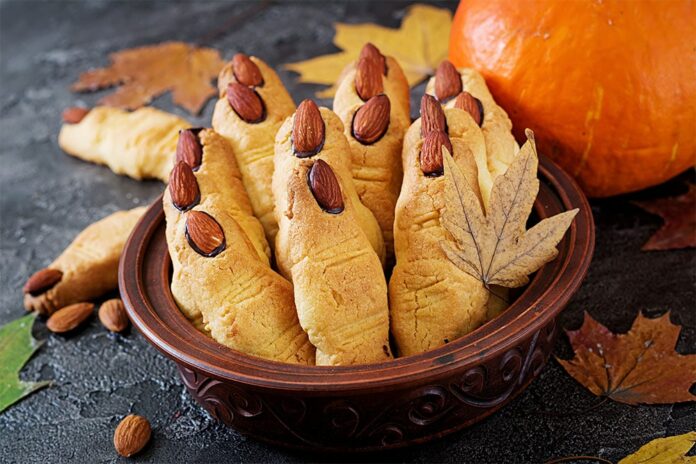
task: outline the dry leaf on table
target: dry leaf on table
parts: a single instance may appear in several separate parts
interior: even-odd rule
[[[332,87],[316,93],[319,98],[333,97],[336,89],[336,81],[346,65],[358,58],[362,46],[367,42],[371,42],[385,55],[394,57],[402,67],[410,86],[414,86],[428,76],[433,74],[438,64],[447,57],[452,14],[449,10],[421,4],[416,4],[410,8],[404,17],[399,30],[370,23],[362,24],[353,24],[335,23],[336,33],[332,42],[343,51],[337,53],[325,55],[294,63],[286,64],[285,68],[301,74],[298,82],[331,85]]]
[[[100,99],[101,104],[133,110],[150,103],[152,99],[171,90],[174,103],[182,106],[193,114],[198,114],[209,99],[216,94],[216,88],[210,84],[224,65],[218,51],[210,48],[200,48],[181,42],[167,42],[160,44],[123,50],[109,55],[112,63],[109,67],[91,70],[80,75],[79,80],[71,86],[73,91],[88,92],[120,85],[116,91]]]
[[[443,243],[443,248],[449,259],[463,271],[481,280],[486,286],[497,285],[508,287],[518,287],[526,284],[530,273],[534,272],[558,254],[556,247],[579,210],[574,209],[543,220],[527,231],[526,225],[539,189],[537,174],[538,160],[532,131],[527,130],[528,140],[515,157],[504,175],[497,177],[491,190],[488,215],[484,213],[481,203],[450,155],[444,150],[446,184],[445,189],[446,208],[443,215],[443,225],[455,240]]]
[[[570,375],[596,395],[608,397],[616,401],[629,404],[663,404],[696,400],[696,396],[688,391],[696,381],[696,355],[682,355],[674,351],[681,327],[671,324],[668,313],[656,319],[648,319],[639,314],[627,334],[614,334],[587,314],[580,330],[566,332],[576,356],[568,361],[559,359],[560,363]]]
[[[696,442],[696,430],[685,434],[656,439],[651,441],[644,445],[634,453],[622,459],[618,464],[696,464],[696,456],[686,456]]]
[[[635,204],[650,213],[661,216],[665,223],[649,240],[642,248],[642,250],[666,250],[696,247],[696,185],[690,183],[688,192],[680,196],[646,201],[635,202]]]

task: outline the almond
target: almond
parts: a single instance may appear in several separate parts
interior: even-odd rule
[[[182,161],[186,163],[194,170],[198,169],[202,162],[203,149],[197,134],[198,130],[194,129],[186,129],[179,132],[179,136],[176,153],[176,162]]]
[[[47,328],[54,333],[63,333],[68,332],[76,328],[88,319],[93,314],[94,304],[83,302],[70,305],[62,308],[51,315],[46,324]]]
[[[383,65],[378,61],[368,57],[363,57],[358,62],[355,77],[355,85],[356,91],[362,100],[366,101],[372,97],[377,95],[383,93],[383,83],[382,79],[383,69]]]
[[[123,303],[121,299],[115,298],[116,299],[111,299],[103,303],[100,308],[98,315],[101,322],[106,328],[112,332],[121,332],[127,328],[129,324],[129,320]]]
[[[466,91],[462,91],[457,97],[454,104],[455,108],[458,108],[468,112],[477,124],[481,127],[483,120],[483,107],[481,101]]]
[[[45,268],[36,272],[28,279],[23,288],[23,292],[36,296],[41,294],[50,289],[58,283],[62,279],[63,273],[58,270]]]
[[[191,211],[187,214],[185,234],[189,244],[199,254],[206,257],[214,257],[225,249],[225,237],[221,226],[213,217],[206,213],[201,211]]]
[[[265,119],[265,109],[264,104],[261,98],[254,90],[239,83],[233,82],[228,85],[227,92],[227,98],[230,105],[236,114],[244,121],[251,124],[258,123]]]
[[[371,98],[362,106],[355,113],[352,124],[353,134],[356,140],[364,144],[372,144],[379,140],[386,132],[388,128],[390,119],[390,101],[386,95],[379,95]]]
[[[338,214],[344,210],[344,204],[341,189],[338,180],[331,167],[324,161],[319,158],[313,165],[309,171],[308,176],[308,182],[311,190],[319,206],[325,211],[332,214]]]
[[[363,47],[359,56],[359,59],[367,58],[379,62],[383,74],[387,76],[387,71],[386,60],[377,47],[372,44],[368,42]]]
[[[421,117],[421,136],[424,137],[430,132],[436,130],[447,132],[446,117],[438,101],[432,95],[425,94],[421,100],[421,107],[420,111]]]
[[[323,147],[325,136],[325,125],[319,109],[314,101],[306,98],[298,107],[294,117],[292,133],[292,138],[293,150],[296,157],[303,158],[310,157],[320,152]]]
[[[168,186],[173,205],[181,211],[186,211],[190,209],[198,203],[200,199],[200,193],[197,180],[190,166],[183,161],[179,161],[171,172]]]
[[[65,123],[72,124],[77,124],[88,114],[90,110],[86,108],[78,107],[69,107],[64,110],[62,114],[62,118]]]
[[[462,91],[462,86],[461,77],[458,71],[450,61],[444,60],[437,68],[435,76],[435,95],[439,101],[443,102],[450,98],[455,96]]]
[[[127,416],[120,422],[115,431],[113,440],[114,446],[120,456],[129,457],[141,451],[147,444],[151,437],[151,427],[149,421],[141,416],[131,414]]]
[[[246,54],[238,53],[233,57],[232,64],[234,75],[238,82],[247,86],[262,86],[264,82],[259,68]]]
[[[444,174],[442,148],[445,147],[451,155],[452,153],[452,146],[448,136],[442,131],[431,131],[426,136],[421,147],[420,158],[420,164],[422,172],[429,177],[437,177]]]

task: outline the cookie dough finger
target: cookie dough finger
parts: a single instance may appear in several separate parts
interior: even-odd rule
[[[242,177],[243,182],[248,193],[254,213],[262,223],[268,241],[273,247],[277,226],[273,211],[273,196],[271,186],[275,135],[284,120],[294,112],[295,104],[275,71],[257,57],[237,54],[229,64],[222,70],[218,79],[220,98],[215,106],[212,123],[214,129],[232,145]]]
[[[114,172],[137,179],[156,178],[166,182],[172,167],[172,161],[176,148],[179,131],[190,126],[187,121],[179,117],[151,107],[146,107],[130,112],[116,108],[99,106],[88,111],[72,108],[64,113],[65,122],[61,129],[58,140],[60,147],[68,154],[89,162],[106,165]]]
[[[24,306],[29,311],[35,311],[43,315],[50,315],[58,309],[71,304],[91,300],[118,288],[118,266],[121,253],[131,231],[144,212],[144,206],[127,211],[118,211],[92,224],[82,231],[55,261],[29,278],[24,287]]]

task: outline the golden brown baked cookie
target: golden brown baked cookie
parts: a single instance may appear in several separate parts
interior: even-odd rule
[[[177,162],[184,161],[195,171],[201,197],[217,192],[227,198],[227,210],[244,232],[258,253],[262,261],[268,264],[271,252],[260,221],[254,216],[249,198],[243,184],[237,163],[229,143],[220,135],[211,129],[188,129],[181,132],[177,148],[176,157]],[[170,179],[178,179],[181,177],[172,175]]]
[[[151,107],[144,107],[131,112],[111,107],[95,107],[79,118],[66,118],[64,113],[65,122],[62,127],[58,139],[60,147],[68,154],[90,162],[107,165],[113,172],[137,179],[154,178],[167,181],[171,168],[179,131],[191,125],[179,117]]]
[[[488,292],[480,281],[458,269],[447,257],[440,246],[449,237],[440,220],[445,204],[442,147],[449,151],[476,192],[478,183],[478,168],[474,151],[485,149],[481,132],[471,118],[458,110],[442,110],[436,104],[431,108],[433,115],[421,109],[423,116],[412,124],[405,137],[403,152],[404,180],[397,204],[394,232],[396,263],[389,285],[389,294],[392,331],[399,355],[405,356],[429,350],[454,340],[479,326],[486,319]],[[430,128],[424,139],[421,133],[422,123]],[[447,129],[450,136],[438,127]]]
[[[392,59],[383,57],[373,45],[366,44],[356,67],[348,71],[338,85],[333,108],[343,122],[345,135],[351,148],[352,170],[353,180],[362,203],[373,213],[379,224],[384,238],[387,262],[391,262],[393,258],[393,233],[394,209],[401,187],[402,176],[401,155],[404,134],[410,124],[410,106],[408,92],[403,93],[402,88],[408,89],[408,84],[398,64]],[[358,91],[358,82],[377,81],[376,90],[383,91],[364,101]],[[368,78],[357,78],[366,73]]]
[[[350,148],[343,132],[343,126],[337,115],[327,108],[318,108],[312,100],[305,100],[300,104],[295,115],[287,119],[278,132],[276,138],[273,181],[276,220],[280,221],[288,208],[287,187],[289,178],[302,159],[323,160],[328,163],[339,178],[344,195],[350,199],[356,221],[367,237],[379,259],[383,264],[385,255],[384,243],[379,225],[373,214],[360,201],[352,179],[350,155]],[[288,236],[284,235],[276,238],[276,263],[281,273],[291,279],[289,254],[293,244],[287,242]]]
[[[239,54],[221,71],[218,81],[220,97],[215,107],[212,123],[214,129],[229,141],[233,148],[254,213],[260,219],[269,243],[273,245],[277,228],[273,211],[273,200],[271,184],[275,135],[284,120],[295,111],[294,103],[277,74],[264,62],[256,57]]]
[[[195,173],[189,164],[185,154],[177,153],[179,159],[163,198],[163,203],[167,225],[166,230],[167,242],[173,268],[171,291],[183,313],[200,329],[208,333],[219,343],[248,354],[278,361],[306,364],[314,364],[314,349],[300,325],[295,308],[292,285],[269,267],[266,255],[260,253],[237,221],[244,212],[233,195],[229,177],[215,175],[215,166],[206,166],[213,163],[213,154],[219,154],[215,146],[218,140],[212,131],[202,131],[201,138],[203,149],[201,165]]]
[[[384,361],[391,358],[389,346],[389,315],[386,284],[381,263],[359,225],[351,198],[342,191],[340,178],[323,159],[305,158],[290,166],[291,172],[286,177],[286,200],[278,199],[275,206],[281,214],[278,237],[291,246],[287,251],[287,269],[291,275],[295,291],[295,301],[300,322],[316,349],[316,365],[351,365]]]
[[[512,159],[519,150],[518,146],[512,134],[512,124],[506,113],[494,100],[486,85],[484,78],[475,70],[471,68],[462,68],[457,70],[449,61],[444,61],[438,68],[436,76],[430,79],[426,88],[426,93],[433,95],[448,108],[455,107],[459,96],[463,91],[474,97],[473,104],[463,102],[470,99],[466,96],[459,98],[459,106],[474,109],[474,105],[479,109],[481,114],[476,118],[483,132],[486,143],[488,166],[491,176],[491,187],[494,179],[506,171]]]
[[[144,212],[146,207],[139,207],[131,210],[116,212],[92,224],[83,230],[63,252],[46,268],[39,271],[29,278],[24,287],[24,306],[29,311],[35,311],[43,315],[49,315],[64,306],[96,298],[118,287],[118,266],[121,253],[131,231]]]

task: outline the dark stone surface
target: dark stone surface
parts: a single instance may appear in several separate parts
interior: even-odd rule
[[[83,227],[113,211],[151,202],[163,189],[159,182],[138,182],[64,155],[57,145],[61,109],[72,104],[93,105],[100,95],[73,95],[68,88],[82,70],[107,64],[107,54],[123,48],[175,39],[216,47],[228,58],[237,50],[253,52],[275,65],[330,52],[334,21],[377,22],[397,27],[406,3],[284,3],[271,6],[247,3],[197,2],[48,2],[6,1],[0,5],[0,136],[0,243],[0,325],[23,315],[21,287],[27,276],[50,262]],[[171,364],[134,331],[122,336],[107,334],[95,317],[85,329],[70,337],[48,335],[42,322],[36,323],[35,336],[47,342],[21,374],[25,380],[53,379],[53,386],[38,392],[0,415],[0,462],[117,462],[111,435],[120,418],[131,411],[149,417],[154,429],[152,442],[136,462],[292,462],[337,459],[284,451],[250,440],[215,422],[188,397]],[[496,415],[467,430],[431,444],[396,453],[340,459],[380,461],[502,463],[538,462],[569,455],[593,455],[616,461],[651,439],[696,429],[696,408],[693,404],[635,407],[609,402],[590,410],[598,401],[551,360],[539,379],[519,398]],[[660,225],[660,219],[633,206],[630,201],[681,193],[694,177],[691,172],[665,185],[639,194],[593,202],[597,231],[597,251],[585,284],[561,317],[561,327],[578,328],[585,310],[615,331],[626,331],[640,309],[653,316],[671,309],[673,321],[684,326],[678,348],[683,353],[696,353],[696,255],[693,250],[642,253],[639,248]],[[314,87],[296,84],[291,73],[280,72],[297,101],[312,95]],[[156,100],[155,105],[189,118],[166,96]],[[200,118],[190,118],[196,125],[207,125],[213,109],[211,101]],[[571,354],[563,337],[556,350],[562,357]],[[420,96],[422,85],[412,95]]]

